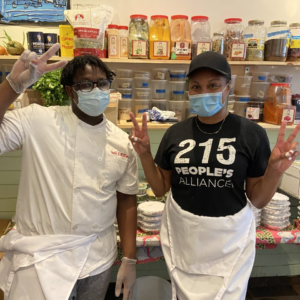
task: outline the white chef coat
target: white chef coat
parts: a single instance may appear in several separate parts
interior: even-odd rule
[[[116,236],[113,224],[115,220],[117,203],[116,191],[126,194],[134,194],[138,192],[136,155],[126,133],[107,120],[105,116],[100,124],[93,126],[87,124],[78,119],[70,107],[61,107],[57,106],[48,108],[37,105],[33,105],[6,114],[0,128],[0,154],[15,150],[22,149],[22,164],[16,212],[17,231],[24,236],[47,235],[78,235],[85,236],[100,233],[111,228],[110,233],[106,235],[105,240],[97,239],[92,243],[87,260],[79,278],[83,278],[90,274],[94,275],[103,272],[111,266],[116,256]]]

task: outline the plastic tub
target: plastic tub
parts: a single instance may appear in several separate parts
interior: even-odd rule
[[[188,118],[192,117],[197,116],[196,112],[190,107],[190,101],[185,101],[185,114],[186,118]]]
[[[235,96],[236,95],[229,95],[227,101],[227,110],[234,110]]]
[[[133,71],[129,69],[117,69],[115,73],[118,78],[132,78]]]
[[[184,70],[171,70],[169,71],[170,73],[170,81],[181,81],[185,80],[186,76],[186,73],[188,73]]]
[[[234,93],[235,86],[236,80],[237,75],[231,75],[231,88],[229,92],[229,95],[233,95]]]
[[[293,79],[293,75],[281,74],[272,74],[268,76],[268,81],[272,83],[291,83],[292,79]]]
[[[117,88],[132,88],[132,86],[133,78],[118,78],[117,81]]]
[[[134,73],[134,77],[137,78],[150,78],[150,72],[148,71],[135,71]]]
[[[252,82],[250,91],[251,99],[252,99],[261,100],[259,101],[265,100],[267,89],[269,88],[270,84],[269,82]]]
[[[118,88],[117,91],[121,93],[123,101],[125,99],[132,99],[133,90],[131,87],[130,89],[124,88]]]
[[[169,69],[165,68],[154,68],[153,70],[152,68],[153,79],[156,80],[166,80],[167,78],[168,73]]]
[[[150,99],[151,97],[150,98],[151,92],[151,88],[136,88],[134,91],[135,99]]]
[[[268,72],[253,72],[253,82],[266,82],[268,79],[268,77],[270,73]]]
[[[128,120],[130,119],[130,115],[129,114],[132,110],[132,99],[128,99],[126,100],[119,100],[118,107],[118,112],[119,120]]]
[[[244,117],[246,116],[247,104],[248,101],[235,101],[234,106],[234,114]]]
[[[152,95],[153,99],[166,99],[167,84],[167,80],[152,80],[152,88],[153,92]]]
[[[235,86],[235,90],[234,90],[236,95],[249,95],[250,91],[251,84],[252,78],[252,76],[237,76]]]
[[[178,119],[178,121],[182,121],[183,120],[185,116],[184,109],[185,101],[169,101],[169,111],[171,111],[175,112],[175,117],[179,118]]]
[[[161,110],[166,111],[167,109],[167,100],[156,100],[158,99],[154,100],[153,98],[152,103],[152,107],[156,107]]]
[[[234,99],[236,100],[234,101],[243,102],[249,102],[251,97],[250,95],[242,95],[244,96],[240,95],[235,95]]]
[[[145,77],[137,77],[139,78],[134,78],[135,84],[135,88],[147,88],[149,87],[150,79],[151,78]]]
[[[183,81],[170,81],[170,100],[178,100],[180,101],[184,100],[185,84],[187,82]]]
[[[135,99],[134,101],[134,105],[135,117],[139,117],[140,118],[143,114],[143,113],[147,112],[150,108],[150,99],[141,100],[139,99]]]

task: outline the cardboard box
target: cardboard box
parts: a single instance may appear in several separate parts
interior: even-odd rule
[[[294,197],[300,199],[300,160],[294,162],[290,168],[283,174],[282,179],[280,183],[279,188]]]

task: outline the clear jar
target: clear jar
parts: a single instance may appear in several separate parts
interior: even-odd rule
[[[212,51],[224,55],[225,53],[225,42],[224,33],[220,32],[217,32],[213,34],[212,43]]]
[[[151,17],[149,29],[149,55],[150,59],[170,59],[170,42],[171,44],[170,35],[170,27],[168,17],[163,15],[155,15]]]
[[[225,30],[226,52],[226,56],[228,61],[243,61],[245,60],[246,52],[246,44],[243,37],[243,30],[242,19],[236,18],[225,19]]]
[[[212,44],[211,41],[211,29],[209,21],[208,22],[209,18],[206,16],[193,16],[191,19],[191,27],[192,49],[192,58],[193,58],[202,53],[207,51],[211,51]]]
[[[289,30],[287,26],[287,22],[279,20],[280,21],[273,21],[267,31],[267,40],[265,43],[265,60],[268,61],[279,61],[283,62],[286,61],[288,52],[289,42]]]
[[[129,36],[128,26],[119,26],[119,57],[123,59],[128,59],[128,34]]]
[[[148,43],[149,31],[148,27],[147,16],[143,15],[131,15],[130,17],[129,32],[129,58],[140,58],[147,59],[148,57]]]
[[[244,33],[244,38],[246,45],[246,60],[249,61],[263,61],[264,59],[264,45],[266,37],[267,31],[266,27],[264,25],[264,21],[262,20],[252,20],[248,22],[248,27],[245,28]]]
[[[191,58],[191,30],[190,25],[188,21],[188,16],[182,15],[175,15],[171,17],[171,59],[178,60],[190,60]]]
[[[119,47],[118,38],[119,34],[118,25],[110,24],[109,23],[107,31],[108,37],[108,58],[119,58]]]
[[[300,23],[293,23],[289,25],[290,35],[290,43],[288,53],[287,61],[300,61]]]

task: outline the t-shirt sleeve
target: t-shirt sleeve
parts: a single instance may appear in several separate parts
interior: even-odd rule
[[[255,137],[250,135],[249,136],[249,141],[247,141],[253,145],[251,159],[248,168],[247,173],[247,177],[253,177],[251,178],[259,177],[263,176],[266,170],[271,152],[269,141],[268,137],[265,130],[263,128],[259,127],[260,128],[256,130],[256,134]],[[258,127],[259,125],[254,124]]]
[[[169,149],[168,151],[169,145],[168,136],[168,132],[167,130],[162,139],[155,157],[154,162],[161,168],[165,170],[171,170],[172,168],[170,160]]]

